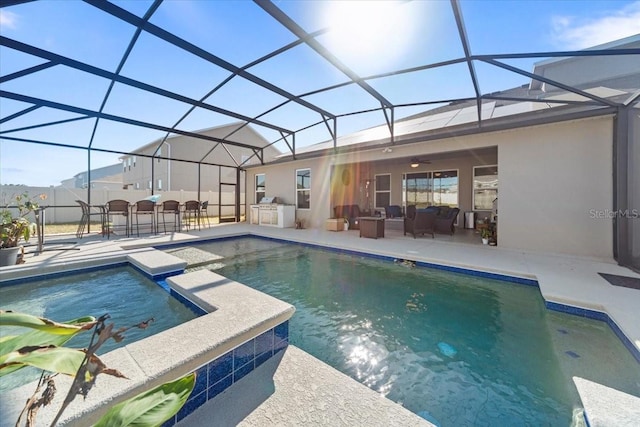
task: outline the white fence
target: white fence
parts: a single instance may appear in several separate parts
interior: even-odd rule
[[[82,214],[80,206],[75,200],[81,200],[87,202],[88,190],[75,188],[53,187],[35,187],[11,185],[2,185],[0,189],[0,206],[14,205],[14,195],[26,193],[37,201],[43,207],[50,207],[45,210],[46,224],[79,222]],[[128,190],[92,189],[90,205],[105,205],[109,200],[122,199],[134,203],[151,195],[151,190]],[[234,215],[235,195],[229,192],[223,192],[221,202],[223,206],[219,209],[219,197],[218,192],[207,191],[201,193],[200,201],[209,201],[208,214],[212,216],[221,216],[228,217]],[[158,203],[167,200],[176,200],[182,203],[191,200],[198,200],[197,191],[172,191],[156,192],[160,197]],[[240,192],[240,214],[244,216],[245,194]],[[45,195],[45,200],[38,199],[39,195]]]

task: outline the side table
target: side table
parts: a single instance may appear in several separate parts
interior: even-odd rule
[[[360,237],[374,238],[375,239],[380,238],[384,238],[384,230],[385,218],[377,217],[359,217],[358,219],[360,223]]]

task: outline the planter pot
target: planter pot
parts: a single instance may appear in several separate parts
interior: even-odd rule
[[[0,267],[16,265],[18,262],[18,258],[22,251],[22,246],[17,247],[5,248],[0,249]]]
[[[489,239],[488,238],[484,238],[483,237],[482,242],[484,245],[488,245],[489,241]]]

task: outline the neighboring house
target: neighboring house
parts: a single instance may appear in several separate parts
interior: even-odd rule
[[[619,244],[628,244],[636,265],[640,265],[640,219],[630,217],[639,210],[616,211],[625,196],[637,209],[640,198],[640,171],[634,165],[640,164],[640,109],[554,103],[558,100],[574,100],[580,95],[534,82],[525,86],[491,94],[492,98],[483,100],[481,128],[477,126],[477,102],[458,102],[395,122],[393,143],[386,124],[338,138],[335,150],[332,141],[298,149],[295,161],[290,154],[281,156],[275,164],[249,167],[247,174],[247,205],[254,203],[261,195],[276,196],[284,203],[296,205],[296,217],[308,228],[322,228],[326,219],[332,217],[334,206],[354,204],[368,211],[392,205],[452,205],[461,208],[457,226],[463,227],[463,212],[476,212],[481,219],[490,218],[498,194],[498,243],[500,247],[533,250],[610,259],[617,256]],[[637,56],[597,58],[584,57],[543,61],[535,65],[535,72],[568,84],[574,81],[587,93],[621,102],[637,95],[640,88],[640,63]],[[598,48],[640,48],[640,35]],[[621,237],[614,230],[615,221],[626,221],[629,231]],[[627,195],[621,195],[619,190],[621,181],[629,182]],[[533,101],[515,101],[513,97],[525,97]]]
[[[132,151],[130,155],[121,157],[122,163],[120,167],[123,174],[123,182],[126,189],[149,189],[155,192],[183,190],[188,191],[235,191],[236,184],[242,193],[245,187],[241,177],[241,182],[237,183],[236,166],[242,167],[259,163],[258,157],[250,150],[229,144],[213,144],[209,141],[181,135],[168,137],[163,143],[161,138]],[[249,125],[238,122],[198,131],[194,133],[222,139],[232,134],[229,140],[261,148],[270,144]],[[281,154],[275,147],[271,146],[264,149],[264,159],[266,163]],[[185,159],[189,161],[167,161],[170,159]],[[197,167],[200,161],[207,164]]]
[[[96,188],[118,189],[122,189],[122,166],[118,164],[111,165],[91,170],[91,188],[98,189]],[[65,188],[88,188],[89,176],[88,172],[84,171],[77,174],[72,178],[61,181],[61,186]]]

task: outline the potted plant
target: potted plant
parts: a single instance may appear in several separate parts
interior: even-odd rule
[[[344,231],[348,231],[349,227],[349,222],[348,217],[345,216],[344,219]]]
[[[489,229],[488,228],[484,228],[481,231],[482,244],[487,245],[489,242],[489,238],[491,237],[491,233]]]
[[[35,197],[30,197],[27,192],[14,196],[11,203],[6,203],[0,211],[0,266],[14,265],[20,263],[23,253],[23,249],[20,244],[22,240],[28,241],[35,230],[35,224],[30,221],[27,217],[30,213],[39,208],[39,204],[35,200],[38,198],[44,200],[47,196],[43,194]]]

